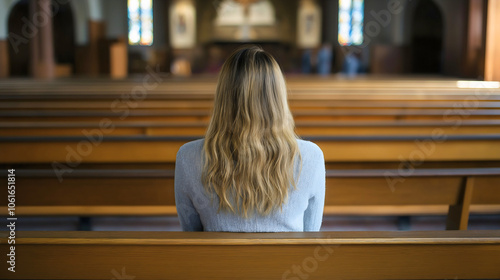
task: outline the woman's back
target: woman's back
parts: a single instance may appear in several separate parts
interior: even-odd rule
[[[182,228],[186,231],[220,231],[243,232],[271,232],[294,231],[316,231],[320,229],[323,213],[325,189],[325,167],[323,153],[317,145],[311,142],[301,140],[297,140],[302,159],[302,168],[297,184],[297,189],[290,191],[287,202],[282,206],[282,211],[278,210],[266,216],[253,213],[246,219],[235,213],[224,211],[218,211],[219,202],[217,197],[211,202],[210,194],[207,194],[201,181],[203,146],[204,139],[200,139],[183,145],[177,155],[175,179],[175,192],[177,209]],[[295,171],[298,172],[300,167],[298,161],[295,165]]]
[[[212,116],[204,139],[190,143],[182,147],[177,155],[175,185],[177,210],[184,230],[235,231],[286,231],[319,230],[324,202],[325,180],[324,162],[321,150],[314,143],[298,140],[294,130],[294,121],[287,102],[287,89],[281,69],[273,57],[258,47],[250,47],[236,50],[225,62],[220,73],[215,94]]]

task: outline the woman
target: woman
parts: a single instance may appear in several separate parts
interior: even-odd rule
[[[178,214],[182,228],[186,231],[276,232],[289,231],[318,231],[321,225],[324,204],[325,186],[325,166],[323,154],[319,147],[311,142],[299,140],[294,132],[294,122],[287,103],[287,93],[284,78],[277,63],[268,53],[257,47],[241,48],[233,53],[224,64],[220,73],[215,95],[215,101],[212,117],[205,138],[184,144],[178,151],[175,170],[175,195]]]

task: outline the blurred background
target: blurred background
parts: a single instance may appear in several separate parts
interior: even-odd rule
[[[0,78],[41,76],[70,77],[102,76],[125,77],[134,73],[144,73],[147,65],[156,67],[161,71],[182,75],[216,73],[223,61],[234,48],[243,43],[258,44],[276,56],[285,73],[341,73],[400,74],[437,74],[465,78],[483,79],[485,65],[487,0],[347,0],[343,1],[331,0],[211,0],[207,1],[185,0],[106,0],[66,0],[52,1],[52,15],[45,19],[43,10],[30,9],[30,0],[1,0],[0,5]],[[36,50],[42,49],[44,57],[49,53],[54,58],[48,58],[50,71],[35,71]],[[37,48],[28,42],[40,37]],[[36,32],[38,23],[43,31]]]

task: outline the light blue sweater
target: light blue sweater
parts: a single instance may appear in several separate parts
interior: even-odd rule
[[[254,212],[252,216],[246,219],[230,212],[221,210],[218,214],[218,198],[215,194],[212,203],[209,195],[207,195],[201,181],[203,146],[204,140],[200,139],[183,145],[178,152],[175,167],[175,195],[176,205],[181,226],[184,231],[218,231],[241,232],[274,232],[297,231],[319,231],[322,221],[325,196],[325,164],[322,151],[317,145],[309,141],[297,140],[302,159],[302,167],[298,180],[297,189],[290,191],[287,203],[283,205],[282,210],[278,210],[267,216],[263,216]],[[294,170],[298,170],[297,163]]]

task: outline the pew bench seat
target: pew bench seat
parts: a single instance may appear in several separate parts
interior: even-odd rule
[[[326,179],[325,215],[339,214],[370,215],[409,215],[448,214],[447,229],[467,229],[468,220],[470,213],[500,213],[500,168],[442,168],[440,169],[417,169],[410,173],[402,173],[398,169],[326,170]],[[174,170],[136,169],[86,169],[78,169],[60,173],[47,169],[30,170],[20,169],[16,171],[17,215],[28,216],[45,216],[49,215],[66,216],[76,215],[82,217],[128,215],[136,216],[145,215],[176,215],[174,192]],[[7,206],[7,201],[0,205]]]
[[[488,231],[441,231],[419,232],[309,232],[255,233],[177,232],[17,232],[15,250],[15,273],[3,269],[0,274],[2,279],[292,279],[494,279],[500,278],[500,230]],[[0,247],[3,252],[9,252],[8,232],[1,232]]]

